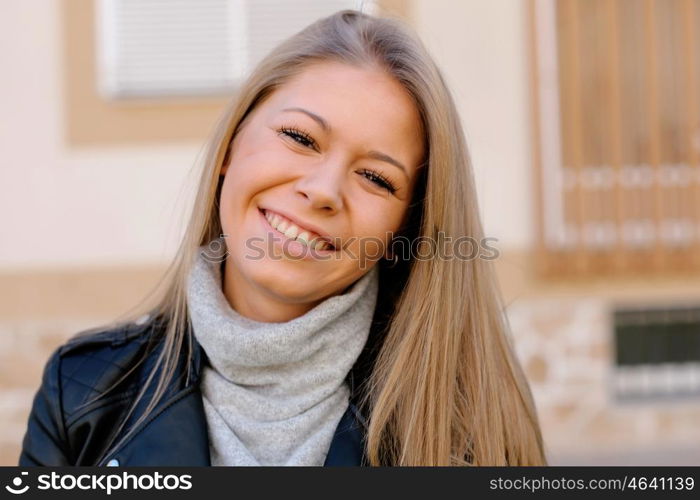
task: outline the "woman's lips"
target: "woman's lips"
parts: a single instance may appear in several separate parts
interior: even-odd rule
[[[275,230],[286,235],[291,224],[296,227],[296,235],[287,236],[293,239],[298,239],[298,235],[305,234],[305,242],[316,242],[323,241],[333,249],[336,249],[332,238],[316,227],[301,221],[296,218],[284,213],[275,210],[264,208],[260,208],[263,214],[269,222],[271,226],[280,226],[279,220],[286,222],[285,228]],[[275,217],[279,218],[277,224],[272,221]]]
[[[297,227],[298,234],[306,233],[307,235],[306,241],[319,240],[324,241],[333,248],[337,247],[333,243],[333,239],[323,231],[323,229],[301,220],[287,213],[267,208],[260,208],[268,219],[276,217],[284,221]],[[270,221],[270,225],[278,225],[271,220]],[[283,229],[281,232],[288,232]]]

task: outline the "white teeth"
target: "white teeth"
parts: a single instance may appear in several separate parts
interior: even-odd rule
[[[270,214],[269,212],[265,212],[265,217],[273,228],[284,234],[287,238],[295,239],[305,245],[312,247],[317,250],[329,250],[333,248],[324,240],[319,237],[317,237],[312,240],[311,235],[308,231],[303,230],[294,224],[289,222],[276,214]]]
[[[284,233],[288,238],[294,239],[296,238],[298,233],[299,233],[299,229],[296,225],[292,224],[289,226]]]

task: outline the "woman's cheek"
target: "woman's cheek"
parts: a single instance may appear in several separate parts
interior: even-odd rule
[[[355,226],[356,230],[352,233],[354,237],[350,246],[352,255],[357,256],[362,263],[368,260],[379,260],[385,253],[387,243],[391,236],[390,230],[392,226],[385,223],[379,217],[373,220],[366,220],[364,224]]]

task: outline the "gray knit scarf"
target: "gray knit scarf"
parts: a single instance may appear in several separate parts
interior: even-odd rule
[[[336,428],[348,406],[350,390],[344,380],[366,343],[376,303],[378,288],[378,270],[376,266],[354,283],[345,293],[327,298],[303,315],[286,322],[276,323],[259,322],[243,317],[230,307],[222,290],[221,263],[213,260],[202,245],[190,274],[187,289],[188,306],[194,334],[210,360],[202,372],[201,388],[208,429],[211,464],[231,466],[280,465],[318,466],[323,465]],[[220,236],[218,243],[225,248],[225,241]]]

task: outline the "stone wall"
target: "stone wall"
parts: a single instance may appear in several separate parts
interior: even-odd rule
[[[599,463],[602,458],[608,463],[665,464],[664,460],[700,464],[700,401],[697,397],[629,402],[617,402],[614,393],[614,336],[612,320],[612,301],[605,298],[559,298],[535,297],[514,301],[508,309],[515,347],[531,384],[550,461],[561,464],[573,463]]]

